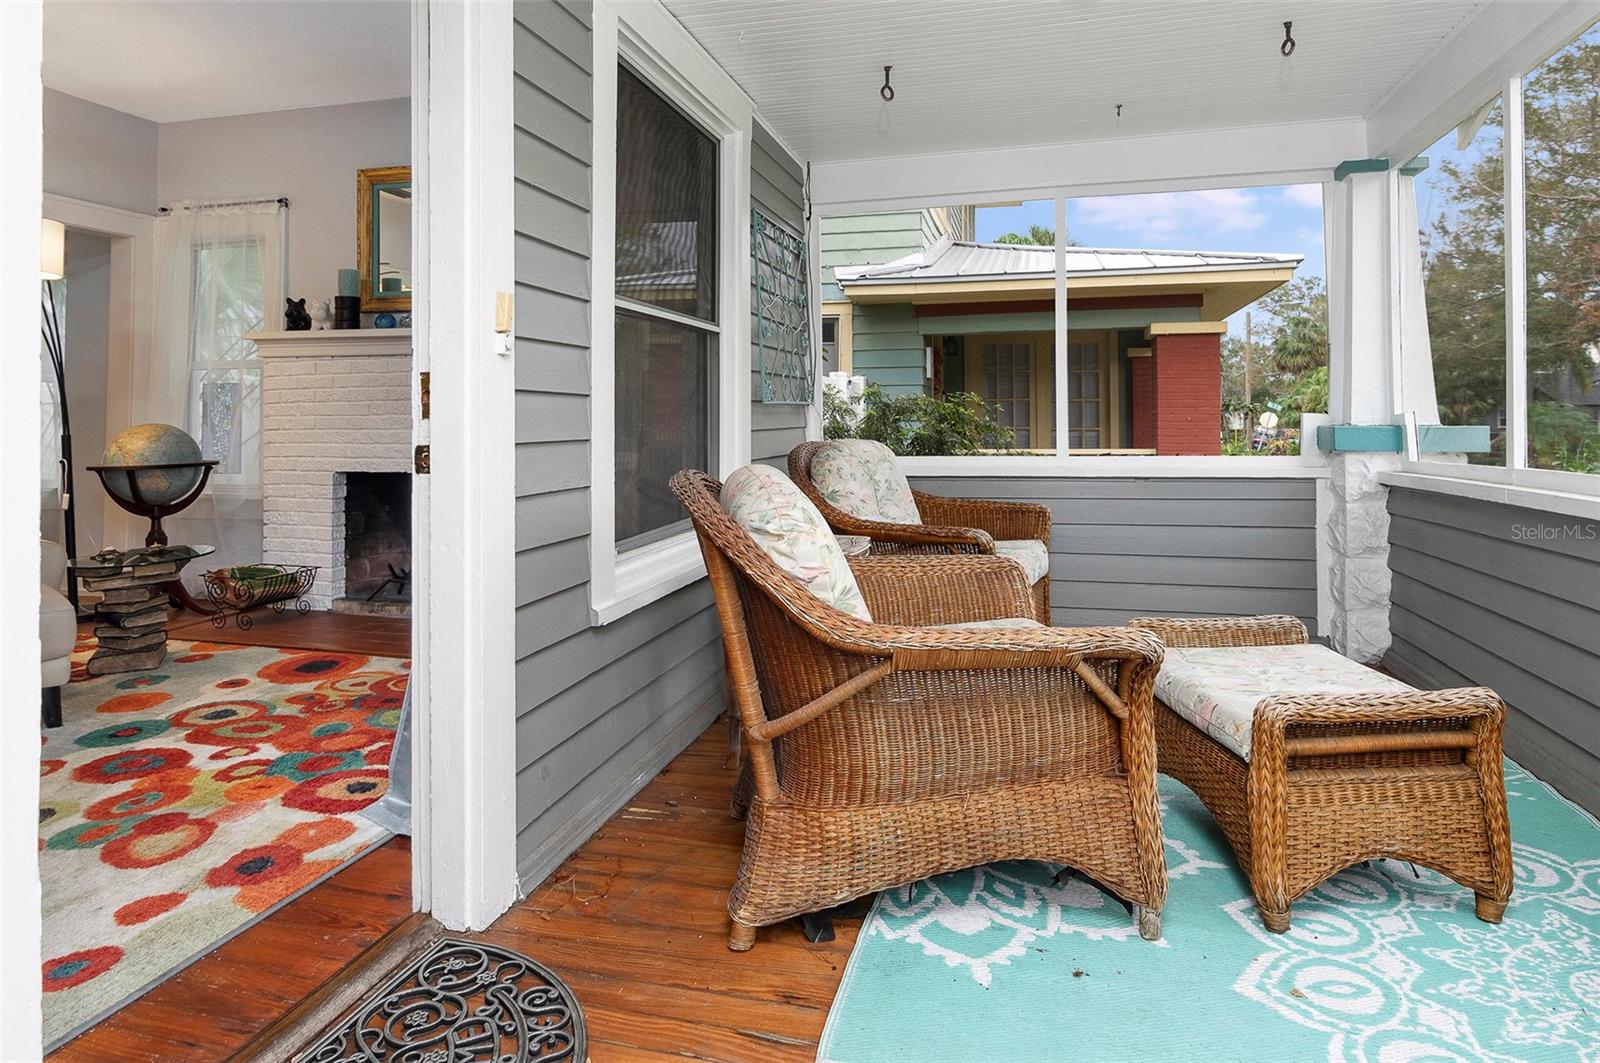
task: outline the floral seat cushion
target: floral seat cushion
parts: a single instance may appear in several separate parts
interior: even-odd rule
[[[1049,569],[1048,549],[1043,541],[1031,540],[995,540],[995,550],[997,555],[1010,558],[1022,565],[1030,586],[1048,575]]]
[[[805,585],[816,597],[831,606],[868,622],[872,619],[844,553],[828,525],[813,503],[781,471],[759,464],[742,467],[731,474],[722,486],[720,497],[722,506],[774,562]]]
[[[884,444],[870,440],[849,439],[826,442],[812,459],[811,478],[817,490],[828,503],[858,519],[900,524],[922,524],[921,518],[908,481],[897,467],[894,454]]]
[[[1411,692],[1415,688],[1349,659],[1317,643],[1276,646],[1167,648],[1154,693],[1173,711],[1242,758],[1250,759],[1253,718],[1258,702],[1272,694]]]

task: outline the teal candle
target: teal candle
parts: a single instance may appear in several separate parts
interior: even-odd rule
[[[358,270],[351,268],[343,268],[338,270],[338,294],[342,296],[360,297],[360,283]]]
[[[381,277],[381,291],[385,293],[398,293],[403,291],[402,282],[402,278],[393,276]]]

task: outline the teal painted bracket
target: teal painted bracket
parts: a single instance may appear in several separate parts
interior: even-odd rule
[[[1352,174],[1365,173],[1383,172],[1389,169],[1389,160],[1381,158],[1348,160],[1339,164],[1334,171],[1334,181],[1341,181]]]
[[[1324,452],[1377,452],[1398,453],[1404,451],[1404,430],[1400,425],[1320,425],[1317,430],[1317,447]],[[1418,425],[1419,451],[1425,453],[1484,453],[1490,451],[1490,432],[1487,426]]]

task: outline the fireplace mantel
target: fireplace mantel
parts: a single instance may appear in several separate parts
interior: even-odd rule
[[[386,329],[309,330],[260,332],[248,334],[245,338],[254,342],[263,358],[282,357],[377,356],[409,356],[412,352],[412,330],[408,328]]]

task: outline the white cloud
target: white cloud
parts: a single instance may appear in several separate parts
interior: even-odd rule
[[[1265,225],[1269,217],[1261,208],[1255,193],[1244,189],[1219,189],[1202,191],[1097,197],[1073,200],[1070,208],[1069,229],[1076,223],[1115,226],[1126,231],[1134,242],[1154,245],[1163,237],[1174,235],[1220,234],[1253,231]]]
[[[1288,185],[1283,189],[1282,196],[1285,202],[1298,206],[1319,209],[1323,208],[1323,190],[1321,185],[1315,184]]]

